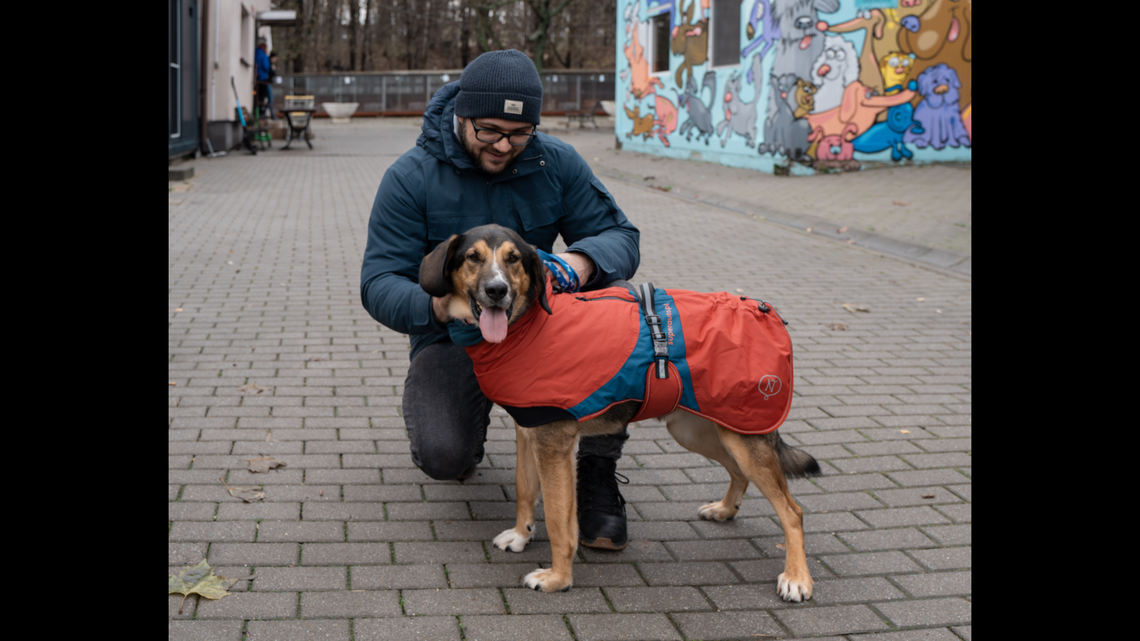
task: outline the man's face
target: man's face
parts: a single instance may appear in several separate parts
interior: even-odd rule
[[[477,139],[473,124],[477,125],[480,129],[489,129],[494,132],[511,134],[516,133],[529,134],[533,128],[532,124],[491,118],[482,118],[478,119],[460,118],[460,140],[465,150],[480,170],[487,174],[492,175],[501,172],[523,152],[526,147],[512,146],[508,138],[504,137],[496,143],[485,143]]]

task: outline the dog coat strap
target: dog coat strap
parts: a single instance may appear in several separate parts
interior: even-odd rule
[[[654,376],[654,366],[646,369],[646,395],[640,410],[629,422],[634,422],[664,416],[676,410],[682,397],[683,389],[680,375],[673,363],[667,362],[667,368],[672,371],[673,375],[660,382],[655,382],[658,377]]]
[[[640,288],[641,295],[639,300],[650,330],[654,351],[656,378],[665,379],[669,377],[668,363],[669,358],[666,334],[662,330],[662,320],[656,313],[654,298],[655,289],[652,283],[643,283]]]

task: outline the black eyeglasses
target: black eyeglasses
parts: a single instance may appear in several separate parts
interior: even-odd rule
[[[490,144],[495,144],[507,136],[509,143],[513,146],[527,146],[535,136],[536,127],[532,127],[532,133],[515,133],[509,134],[478,127],[472,119],[471,123],[475,131],[475,136],[479,141]]]

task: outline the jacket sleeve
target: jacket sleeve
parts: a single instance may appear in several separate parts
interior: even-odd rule
[[[583,290],[599,288],[615,280],[632,278],[638,268],[640,260],[639,240],[640,232],[626,217],[604,185],[593,174],[589,166],[576,151],[570,149],[567,159],[568,170],[564,173],[563,190],[563,201],[566,211],[561,219],[560,232],[570,251],[584,253],[592,259],[598,269],[590,280],[582,285]]]
[[[415,174],[403,174],[395,165],[387,170],[378,190],[368,224],[368,236],[361,272],[361,301],[374,320],[396,331],[408,334],[425,334],[447,331],[436,320],[431,306],[432,298],[418,286],[418,274],[427,240],[424,193],[421,178]]]

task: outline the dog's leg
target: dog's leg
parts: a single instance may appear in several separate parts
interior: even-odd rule
[[[540,482],[533,445],[533,432],[535,428],[523,428],[516,423],[516,447],[517,453],[516,476],[516,523],[513,528],[505,530],[494,538],[493,543],[498,549],[522,552],[530,541],[533,535],[537,503],[540,497]]]
[[[751,481],[757,485],[776,511],[784,531],[786,552],[785,571],[778,576],[777,593],[786,601],[798,602],[811,598],[813,583],[806,562],[802,522],[802,511],[790,494],[777,452],[769,444],[765,436],[745,436],[717,426],[718,435],[728,451],[732,455]]]
[[[749,481],[734,459],[725,448],[717,433],[715,424],[704,418],[679,409],[666,418],[667,428],[678,444],[693,452],[718,462],[729,472],[730,484],[722,501],[707,504],[700,507],[698,513],[702,519],[721,521],[733,518],[737,513]]]
[[[524,577],[523,583],[526,587],[547,592],[568,590],[572,584],[572,565],[578,542],[578,526],[576,496],[576,472],[575,447],[578,437],[578,424],[573,421],[559,421],[535,428],[529,428],[533,431],[532,442],[545,510],[545,522],[552,549],[552,563],[550,568],[537,570]]]

